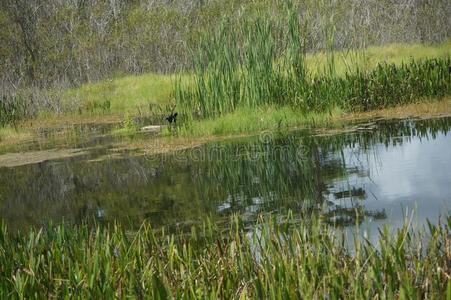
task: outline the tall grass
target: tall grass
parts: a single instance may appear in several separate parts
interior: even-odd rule
[[[265,14],[259,14],[251,21],[243,21],[237,24],[231,20],[225,20],[218,30],[204,36],[195,52],[196,56],[194,62],[195,77],[194,84],[175,84],[175,96],[182,109],[196,113],[204,117],[212,117],[233,111],[240,106],[255,107],[260,105],[278,102],[284,102],[282,98],[296,97],[293,95],[283,95],[282,91],[288,92],[293,90],[285,87],[293,82],[298,82],[305,78],[304,56],[297,30],[297,15],[291,10],[287,18],[287,26],[277,28],[278,23]],[[282,48],[277,45],[276,32],[281,35],[286,28],[288,36]],[[282,51],[285,55],[280,55]]]
[[[154,106],[169,104],[171,101],[171,94],[173,75],[165,75],[148,73],[140,76],[125,76],[99,82],[85,84],[77,88],[67,90],[63,93],[62,98],[63,106],[67,111],[71,111],[71,106],[77,107],[81,113],[103,112],[120,113],[130,113],[139,114],[142,112],[147,112]]]
[[[27,115],[26,109],[24,105],[23,106],[24,102],[19,99],[15,97],[10,97],[3,94],[0,99],[0,128],[8,125],[12,125],[14,126],[22,119]]]
[[[181,231],[152,230],[146,223],[135,233],[127,232],[119,226],[92,229],[88,227],[52,226],[25,234],[11,234],[4,225],[0,229],[0,297],[12,299],[35,298],[150,298],[154,299],[179,298],[245,299],[250,298],[278,299],[283,298],[376,299],[397,298],[406,299],[419,298],[444,299],[451,296],[450,265],[451,258],[449,232],[451,219],[444,225],[429,225],[427,232],[415,233],[407,226],[395,232],[386,229],[381,231],[378,245],[371,244],[356,235],[351,245],[345,243],[346,238],[340,234],[340,230],[334,229],[316,218],[306,223],[290,215],[281,221],[271,218],[261,218],[253,229],[247,228],[244,219],[233,218],[225,231],[208,221],[201,225],[192,227],[188,235]]]
[[[180,83],[175,84],[175,98],[185,112],[193,117],[212,118],[234,111],[238,108],[253,108],[263,105],[288,105],[305,112],[320,112],[329,111],[336,107],[354,111],[385,107],[412,102],[423,97],[440,97],[451,93],[451,61],[449,57],[432,59],[414,60],[400,65],[392,64],[379,64],[373,69],[350,67],[344,75],[336,73],[334,48],[333,28],[326,35],[331,48],[326,54],[326,62],[313,73],[307,65],[305,26],[299,18],[297,7],[287,0],[285,16],[266,16],[263,12],[237,23],[230,20],[223,21],[220,29],[204,35],[198,48],[194,50],[197,55],[194,62],[195,75],[193,84]]]
[[[451,94],[451,61],[449,57],[445,58],[424,59],[416,61],[412,60],[408,63],[403,63],[399,66],[392,64],[379,64],[375,69],[366,72],[358,69],[355,73],[347,73],[344,78],[337,77],[326,80],[319,84],[320,93],[313,91],[310,101],[315,109],[324,109],[325,107],[314,105],[322,100],[318,95],[324,94],[323,99],[328,99],[329,102],[344,108],[350,111],[366,111],[371,109],[384,108],[411,103],[422,98],[440,98]],[[334,102],[335,97],[339,97],[339,100]],[[317,82],[321,82],[320,78]]]

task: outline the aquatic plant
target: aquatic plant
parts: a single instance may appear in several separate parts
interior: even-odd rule
[[[249,227],[243,218],[233,217],[225,228],[206,220],[203,225],[193,226],[189,232],[177,229],[171,232],[164,230],[154,230],[145,222],[137,232],[127,232],[120,226],[113,226],[109,228],[65,225],[51,226],[25,233],[10,233],[4,224],[0,228],[0,297],[12,299],[35,298],[98,298],[124,298],[129,297],[161,299],[170,298],[272,298],[324,298],[338,299],[349,298],[358,299],[381,298],[443,298],[451,296],[450,266],[451,258],[449,232],[451,217],[446,224],[430,225],[425,232],[413,232],[407,225],[395,232],[385,229],[381,231],[377,246],[356,235],[353,244],[347,244],[345,236],[317,218],[296,217],[290,214],[282,220],[269,217],[261,217],[255,226]]]
[[[222,22],[220,28],[204,34],[197,48],[193,49],[195,56],[193,64],[195,82],[177,81],[174,88],[174,97],[184,112],[194,118],[213,118],[232,112],[240,108],[254,108],[267,105],[290,106],[305,113],[330,111],[337,107],[351,111],[359,111],[410,103],[426,97],[440,98],[451,93],[451,62],[450,57],[418,60],[412,60],[398,65],[385,63],[379,64],[373,70],[357,65],[348,68],[343,75],[336,72],[335,62],[333,29],[326,35],[331,48],[326,52],[326,62],[313,73],[307,65],[305,26],[299,16],[297,7],[290,1],[286,1],[284,16],[274,16],[257,13],[255,17],[243,20],[227,19]]]

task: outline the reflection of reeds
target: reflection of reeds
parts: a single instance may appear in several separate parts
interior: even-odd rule
[[[312,213],[323,214],[327,218],[345,216],[348,224],[355,224],[357,219],[361,222],[365,217],[384,218],[384,213],[380,211],[367,211],[361,203],[353,201],[366,199],[366,192],[363,188],[350,186],[349,190],[334,193],[335,199],[345,198],[352,201],[345,205],[330,203],[325,195],[330,194],[330,183],[333,179],[349,176],[350,172],[366,172],[358,168],[354,171],[350,171],[345,160],[340,153],[344,147],[352,145],[358,141],[363,148],[369,148],[380,141],[379,137],[372,139],[364,140],[369,136],[349,135],[349,140],[344,136],[336,136],[317,138],[302,133],[297,136],[275,136],[263,142],[259,140],[251,141],[244,145],[240,143],[227,143],[217,146],[204,147],[204,152],[195,174],[203,174],[203,176],[195,176],[194,181],[196,188],[203,199],[211,199],[210,202],[221,201],[216,203],[221,213],[242,213],[255,215],[259,212],[277,211],[282,212],[290,209],[295,212],[308,210]],[[399,131],[404,128],[400,124]]]
[[[194,63],[195,76],[194,82],[186,83],[179,82],[175,87],[175,96],[177,101],[187,114],[206,118],[218,116],[245,107],[253,108],[267,104],[288,105],[305,112],[310,111],[320,112],[329,111],[336,106],[349,110],[366,110],[385,107],[412,102],[424,97],[440,97],[450,93],[451,75],[449,71],[451,64],[450,58],[428,59],[408,62],[401,65],[389,64],[380,64],[374,69],[370,70],[357,66],[350,66],[344,75],[338,75],[335,66],[335,56],[331,46],[326,55],[326,63],[317,72],[309,72],[306,66],[306,38],[295,7],[287,5],[285,17],[264,17],[260,14],[254,18],[249,18],[240,22],[224,21],[219,30],[205,35],[194,53],[197,54]],[[333,45],[333,34],[329,33],[327,43]]]
[[[33,230],[26,234],[11,234],[4,225],[0,227],[0,297],[5,298],[39,298],[43,297],[108,298],[211,298],[215,299],[252,298],[305,298],[310,299],[326,295],[332,298],[389,298],[396,296],[409,298],[424,297],[443,299],[450,288],[449,278],[450,262],[446,255],[451,218],[445,226],[429,226],[429,243],[424,243],[424,232],[414,232],[406,226],[394,233],[387,230],[382,230],[376,247],[357,235],[353,245],[346,244],[346,239],[319,219],[312,218],[308,221],[300,221],[291,215],[282,219],[260,218],[254,228],[246,229],[245,220],[233,217],[226,229],[218,227],[208,220],[202,225],[193,226],[189,234],[178,230],[171,234],[166,231],[155,231],[145,222],[137,232],[129,233],[119,226],[90,228],[84,225],[73,227],[66,225],[48,227],[44,230]]]

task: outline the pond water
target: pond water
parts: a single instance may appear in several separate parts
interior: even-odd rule
[[[164,155],[135,155],[129,152],[109,156],[108,146],[71,157],[12,167],[0,167],[0,218],[14,230],[53,223],[110,222],[116,221],[132,228],[139,226],[144,219],[157,226],[178,224],[187,225],[200,221],[207,216],[220,219],[237,212],[252,221],[261,211],[284,215],[289,209],[294,212],[309,209],[314,213],[321,213],[328,222],[345,226],[360,223],[365,230],[374,231],[382,224],[400,225],[412,211],[414,221],[422,225],[426,219],[436,222],[440,217],[446,217],[451,208],[451,118],[423,120],[380,120],[355,126],[348,130],[332,135],[322,135],[306,130],[286,134],[263,133],[258,136],[208,144],[195,148]]]

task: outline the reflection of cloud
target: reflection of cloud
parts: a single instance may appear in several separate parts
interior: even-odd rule
[[[402,227],[405,223],[411,221],[411,228],[415,230],[425,225],[427,219],[437,223],[438,217],[445,217],[450,214],[451,204],[451,138],[439,133],[435,139],[425,139],[413,138],[409,141],[395,147],[391,146],[387,148],[383,145],[374,148],[367,155],[368,161],[361,157],[359,158],[360,166],[368,170],[372,178],[366,177],[352,176],[348,179],[354,183],[360,180],[360,184],[366,186],[367,195],[375,194],[365,201],[365,209],[370,210],[385,209],[388,218],[384,220],[374,220],[370,218],[358,227],[361,234],[366,236],[373,244],[377,245],[380,225],[389,224],[392,231]],[[349,245],[353,245],[353,234],[347,234]],[[345,229],[349,233],[351,229]]]
[[[379,199],[383,201],[394,201],[403,195],[411,195],[414,191],[411,180],[412,175],[416,172],[415,167],[419,149],[422,144],[415,140],[410,143],[404,143],[402,146],[386,148],[384,146],[380,146],[372,151],[376,151],[381,164],[377,163],[373,160],[369,160],[369,170],[379,170],[376,172],[371,172],[371,177],[380,195]]]
[[[444,135],[438,135],[436,139],[423,142],[418,139],[413,139],[410,143],[405,143],[401,146],[384,149],[376,149],[380,161],[382,161],[382,165],[375,166],[374,160],[370,160],[369,166],[370,170],[379,167],[379,172],[373,173],[371,178],[378,189],[379,199],[383,201],[394,201],[401,198],[411,198],[411,201],[419,201],[423,199],[430,201],[441,200],[447,197],[451,189],[451,140]]]
[[[364,208],[371,210],[386,208],[392,226],[403,221],[405,210],[416,210],[416,220],[422,223],[428,218],[434,220],[440,215],[446,215],[451,207],[451,139],[443,134],[437,134],[435,139],[424,139],[414,138],[400,145],[386,147],[382,144],[365,154],[363,153],[356,154],[353,149],[347,149],[353,155],[345,156],[348,165],[357,165],[369,171],[370,177],[352,176],[348,177],[346,182],[341,182],[342,186],[346,184],[365,186],[368,197]]]

